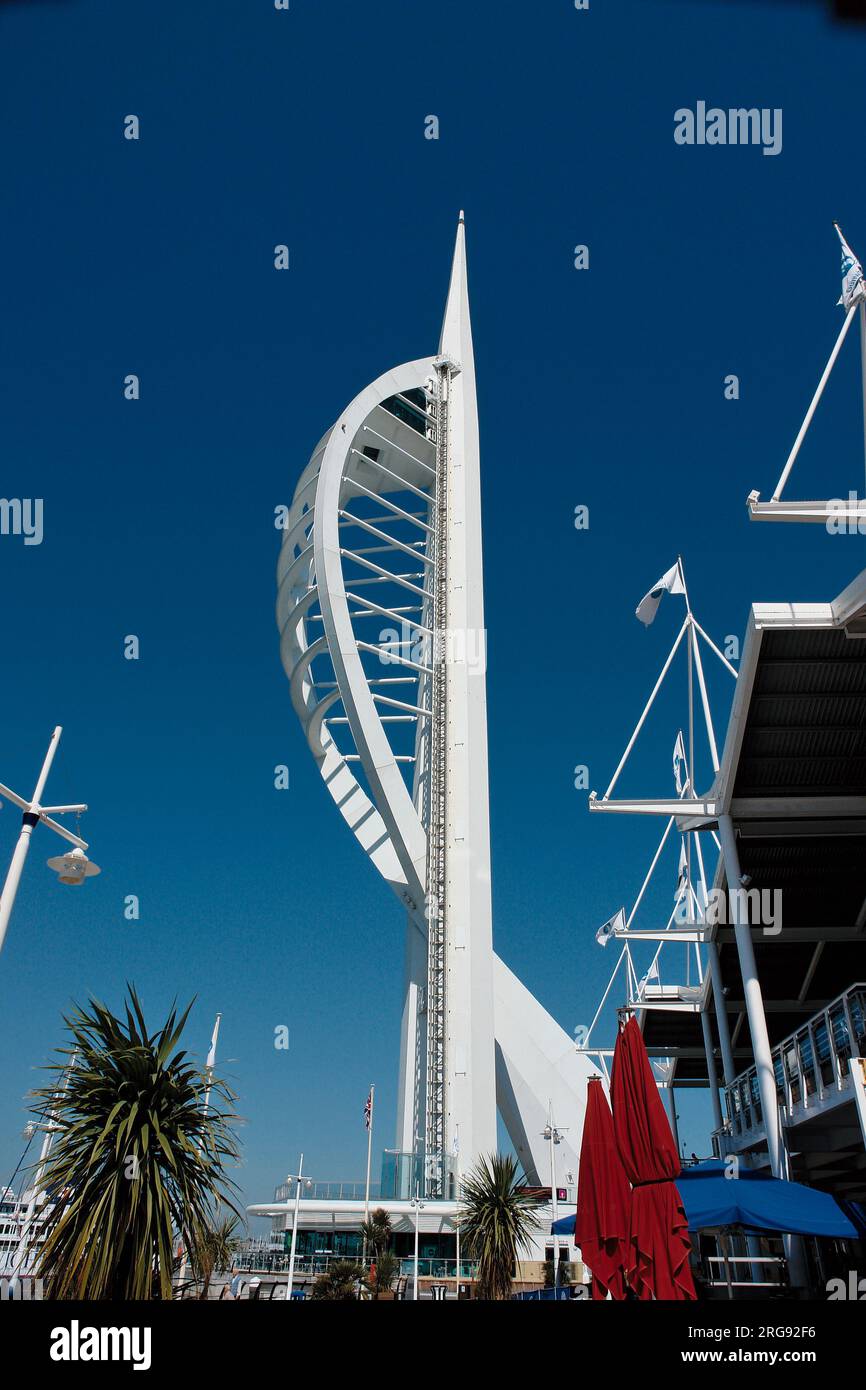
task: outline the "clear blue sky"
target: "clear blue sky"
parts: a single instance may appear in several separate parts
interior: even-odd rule
[[[864,564],[865,543],[807,528],[749,526],[743,502],[752,487],[769,495],[841,321],[835,217],[866,256],[866,192],[861,175],[865,35],[834,27],[818,7],[670,3],[510,4],[441,2],[436,13],[399,3],[186,4],[30,3],[0,8],[2,218],[2,494],[45,498],[44,544],[0,536],[3,607],[0,780],[29,792],[53,724],[66,726],[48,800],[88,800],[85,832],[104,874],[78,893],[57,885],[42,863],[58,842],[37,831],[0,968],[0,1182],[18,1159],[26,1093],[61,1037],[61,1012],[91,992],[117,1007],[126,979],[136,982],[150,1019],[197,995],[188,1039],[204,1058],[215,1011],[223,1011],[220,1061],[241,1094],[244,1196],[265,1201],[303,1148],[315,1178],[360,1177],[364,1160],[363,1099],[376,1080],[379,1145],[392,1144],[404,922],[324,792],[291,708],[274,625],[275,505],[287,501],[314,444],[357,390],[389,366],[436,349],[457,209],[465,206],[482,426],[495,930],[496,948],[568,1030],[590,1018],[614,956],[594,946],[594,928],[637,890],[659,827],[590,816],[572,772],[582,762],[602,792],[682,615],[671,598],[648,633],[633,618],[636,602],[682,550],[696,613],[715,638],[743,631],[751,600],[831,598]],[[864,476],[854,341],[833,380],[790,487],[792,496],[842,496]],[[783,108],[783,153],[675,145],[673,112],[696,104]],[[683,717],[682,683],[653,723],[623,790],[669,790],[672,736]],[[683,1138],[705,1153],[707,1108],[685,1099]],[[673,850],[653,905],[668,912],[677,866]],[[0,811],[0,855],[11,854],[19,815]],[[731,691],[720,670],[711,690],[721,728]],[[123,400],[123,376],[140,374],[141,401]],[[291,246],[291,270],[273,270],[274,244]],[[741,400],[723,399],[725,374],[739,374]],[[275,764],[290,765],[291,790],[274,790]],[[124,920],[125,895],[140,896],[141,921]],[[123,660],[123,638],[140,636],[140,661]],[[123,118],[140,116],[141,140],[123,139]],[[590,270],[573,269],[575,244],[590,246]],[[575,505],[590,506],[589,531],[574,530]],[[423,139],[427,114],[441,119],[439,142]],[[273,1049],[278,1024],[290,1027],[290,1052]]]

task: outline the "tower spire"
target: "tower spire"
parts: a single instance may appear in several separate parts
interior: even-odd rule
[[[459,363],[463,370],[472,370],[474,363],[468,293],[464,213],[461,209],[458,221],[449,287],[440,339],[439,352],[447,355]]]

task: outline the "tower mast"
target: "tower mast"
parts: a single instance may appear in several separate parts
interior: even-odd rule
[[[446,1160],[461,1148],[469,1161],[496,1148],[496,1122],[493,1009],[493,972],[486,708],[486,632],[484,624],[478,423],[472,338],[467,285],[464,218],[461,211],[438,357],[434,358],[437,400],[437,468],[434,528],[435,564],[430,823],[428,829],[428,932],[426,1146],[428,1195],[444,1195]]]

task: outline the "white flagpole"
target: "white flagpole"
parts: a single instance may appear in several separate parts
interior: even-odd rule
[[[778,502],[780,498],[811,422],[852,321],[857,308],[857,303],[851,305],[809,407],[772,497],[772,502]]]
[[[706,729],[710,750],[711,759],[714,773],[719,773],[719,758],[714,729],[709,703],[700,651],[696,630],[698,626],[693,618],[692,623],[692,631],[693,649]]]
[[[671,830],[675,822],[675,817],[671,816],[664,831],[640,890],[629,914],[626,920],[626,927],[629,927],[640,905]]]
[[[365,1195],[364,1221],[367,1222],[369,1215],[370,1186],[371,1170],[371,1161],[373,1126],[374,1094],[375,1086],[371,1083],[369,1096],[370,1106],[367,1154]]]
[[[682,558],[678,555],[678,563],[685,601],[689,626],[688,637],[688,700],[689,746],[688,787],[690,798],[694,798],[696,794],[694,747],[694,661],[696,640],[690,603],[684,573]],[[687,875],[691,884],[691,848],[690,837],[686,836]]]
[[[221,1018],[221,1013],[217,1013],[210,1048],[206,1062],[207,1083],[204,1100],[204,1110],[208,1111],[213,1080],[213,1070],[215,1066],[217,1045]]]
[[[738,671],[724,655],[702,627],[698,620],[693,616],[693,623],[696,630],[704,639],[708,646],[736,681],[738,677]],[[700,668],[700,663],[699,648],[698,649],[698,665]]]
[[[623,945],[618,959],[610,977],[607,987],[603,995],[595,1015],[587,1031],[585,1042],[581,1050],[585,1050],[594,1027],[601,1013],[614,982],[614,980],[627,953],[628,948],[626,941]]]
[[[213,1072],[216,1061],[216,1053],[221,1017],[221,1013],[217,1013],[210,1048],[206,1061],[205,1070],[207,1079],[203,1105],[204,1112],[208,1112],[213,1081]],[[182,1289],[186,1279],[188,1264],[188,1239],[186,1233],[182,1233],[183,1254],[178,1276],[178,1288]]]
[[[624,766],[648,715],[682,639],[688,628],[688,615],[682,625],[662,669],[651,694],[636,726],[610,783],[604,795],[604,800],[609,799]]]
[[[711,647],[736,678],[738,674],[699,625],[691,609],[681,559],[679,559],[680,569],[687,611],[687,619],[690,625],[689,637],[690,641],[689,654],[694,661],[700,692],[713,769],[716,774],[719,770],[719,761],[714,729],[710,709],[697,633],[700,632]],[[690,750],[690,792],[693,798],[696,794],[694,782],[693,746]],[[693,727],[693,699],[690,667],[690,684],[689,688],[690,710],[690,727]]]
[[[861,300],[859,305],[860,319],[861,372],[863,404],[864,441],[864,457],[866,457],[866,301]]]

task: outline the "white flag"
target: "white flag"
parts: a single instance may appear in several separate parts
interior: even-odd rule
[[[218,1015],[214,1026],[211,1043],[206,1062],[206,1069],[212,1070],[215,1066],[216,1060],[216,1053],[219,1031],[221,1015]]]
[[[684,893],[688,885],[689,878],[688,873],[688,860],[684,836],[681,843],[678,878],[676,893],[676,902],[678,902]]]
[[[679,559],[643,598],[637,608],[636,613],[637,618],[648,627],[653,622],[660,602],[664,592],[675,593],[685,593],[685,588],[683,583]]]
[[[615,929],[626,927],[626,922],[624,909],[620,908],[618,912],[598,929],[596,933],[596,940],[601,946],[606,946]]]
[[[862,266],[847,243],[838,224],[834,223],[840,240],[842,253],[842,293],[837,303],[848,310],[857,302],[866,300],[866,285]]]
[[[687,767],[686,756],[682,731],[680,730],[677,735],[673,752],[673,773],[678,797],[682,797],[685,791],[689,789],[689,779],[687,773]]]
[[[639,983],[639,991],[642,993],[649,981],[653,980],[660,981],[658,962],[657,957],[651,964],[648,970]]]

